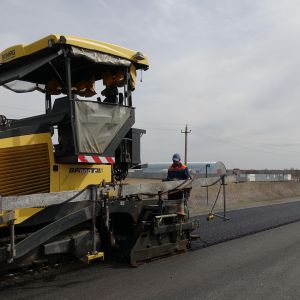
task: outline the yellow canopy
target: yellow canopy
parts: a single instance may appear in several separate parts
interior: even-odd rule
[[[37,41],[27,45],[17,45],[10,47],[6,49],[0,53],[0,64],[4,64],[22,57],[30,55],[40,51],[49,47],[56,44],[64,44],[73,46],[94,51],[108,54],[113,55],[117,57],[124,58],[130,61],[136,65],[137,69],[139,68],[148,69],[148,60],[146,56],[139,52],[116,45],[98,41],[66,35],[53,34],[45,37]]]

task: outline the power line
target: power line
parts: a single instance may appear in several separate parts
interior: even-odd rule
[[[178,132],[178,130],[176,129],[163,128],[157,127],[147,127],[146,130],[154,130],[165,131],[169,131]]]
[[[283,153],[279,151],[279,152],[274,149],[274,148],[269,150],[269,149],[262,148],[259,146],[247,143],[241,140],[234,139],[231,137],[221,137],[214,134],[214,135],[208,133],[203,131],[203,130],[198,127],[193,129],[195,134],[196,133],[209,138],[217,141],[224,144],[232,146],[250,151],[256,152],[260,152],[269,154],[273,154],[278,155],[283,154]],[[158,127],[147,127],[148,131],[149,130],[170,131],[177,132],[177,130],[172,128]],[[299,151],[293,151],[285,150],[285,152],[286,152],[299,155]],[[147,123],[155,124],[153,122],[146,122]],[[171,124],[166,122],[165,124]],[[144,122],[140,122],[140,123],[144,123]],[[160,123],[163,124],[163,122]]]

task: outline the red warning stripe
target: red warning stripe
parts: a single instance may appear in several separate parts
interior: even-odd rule
[[[95,155],[91,157],[94,159],[95,163],[100,163],[98,164],[102,163],[102,162],[99,156],[95,156]]]
[[[113,157],[106,157],[95,155],[78,155],[78,162],[84,163],[88,163],[105,164],[114,164],[115,162],[115,158]]]
[[[115,159],[112,157],[106,157],[107,160],[110,164],[114,164],[115,163]]]

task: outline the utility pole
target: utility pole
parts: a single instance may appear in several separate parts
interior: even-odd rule
[[[187,165],[187,144],[188,134],[191,133],[191,130],[188,130],[188,125],[186,124],[184,132],[183,130],[180,130],[182,131],[180,132],[185,134],[185,165]]]

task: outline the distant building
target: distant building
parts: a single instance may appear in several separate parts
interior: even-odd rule
[[[287,181],[291,181],[292,177],[291,174],[285,174],[280,173],[276,174],[246,174],[246,176],[240,176],[243,174],[237,175],[237,181],[245,181],[247,179],[246,181],[252,182],[270,182]]]

